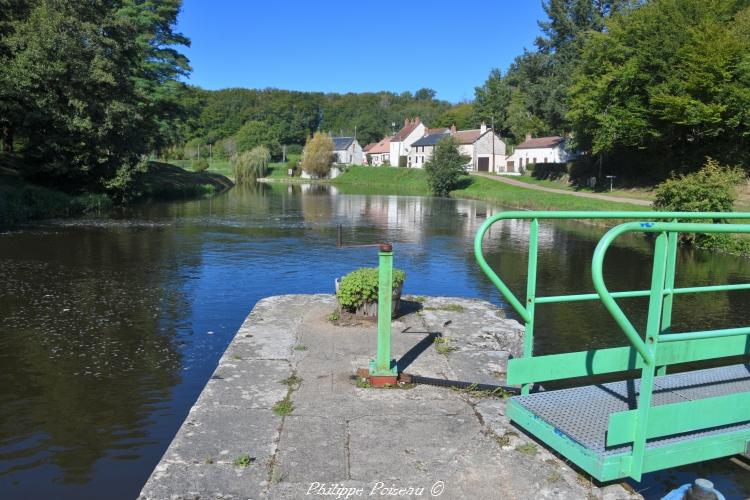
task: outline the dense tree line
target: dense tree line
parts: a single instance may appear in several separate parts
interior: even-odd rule
[[[528,133],[535,135],[569,135],[571,144],[586,153],[593,174],[612,173],[633,178],[653,180],[663,178],[671,171],[692,171],[704,163],[707,155],[728,164],[750,166],[750,3],[746,0],[549,0],[543,3],[549,20],[540,23],[543,35],[536,40],[535,49],[518,56],[505,73],[493,69],[485,83],[475,89],[474,111],[477,119],[495,120],[497,130],[517,143]]]
[[[189,71],[188,61],[174,47],[189,44],[188,39],[173,30],[182,0],[97,0],[88,2],[57,0],[0,0],[0,126],[5,154],[16,152],[23,158],[24,176],[73,190],[81,189],[126,194],[134,173],[141,168],[145,154],[175,141],[173,123],[181,114],[179,77]]]
[[[182,134],[187,151],[178,144],[172,153],[221,157],[231,157],[234,153],[262,145],[269,147],[274,156],[278,156],[282,145],[303,145],[307,137],[317,130],[328,131],[335,135],[356,135],[362,145],[379,140],[402,126],[404,118],[418,116],[427,124],[448,122],[454,119],[448,114],[455,109],[450,103],[435,99],[435,92],[427,88],[399,94],[388,92],[335,94],[269,89],[229,89],[213,91],[192,87],[183,97],[183,103],[190,115],[183,128]]]

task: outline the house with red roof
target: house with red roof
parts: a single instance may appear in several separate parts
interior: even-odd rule
[[[368,161],[368,165],[375,166],[390,165],[390,143],[393,136],[387,136],[377,143],[367,151]]]
[[[395,134],[391,138],[389,146],[389,154],[390,164],[394,166],[408,166],[408,157],[412,143],[425,135],[426,127],[421,121],[419,117],[411,119],[405,119],[403,127]]]

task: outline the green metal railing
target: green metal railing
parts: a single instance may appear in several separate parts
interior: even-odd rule
[[[674,295],[742,290],[750,290],[750,284],[718,285],[696,287],[674,288],[679,233],[750,233],[750,224],[718,224],[694,222],[676,222],[680,220],[707,220],[750,219],[750,213],[611,212],[525,212],[515,211],[500,213],[488,219],[478,230],[475,240],[475,256],[481,268],[524,323],[525,332],[523,358],[510,360],[508,368],[508,384],[521,384],[523,394],[528,394],[533,383],[627,371],[640,368],[642,373],[637,409],[611,415],[607,436],[607,445],[633,443],[632,457],[619,473],[601,472],[600,479],[630,476],[638,480],[644,471],[675,463],[674,457],[659,459],[652,457],[646,467],[646,439],[750,420],[750,394],[746,393],[718,398],[651,408],[654,377],[665,374],[668,365],[750,353],[750,340],[742,337],[750,335],[750,327],[676,333],[671,332]],[[548,219],[588,219],[639,220],[620,224],[608,231],[600,240],[592,258],[592,277],[595,293],[536,297],[539,221]],[[612,316],[632,346],[533,357],[534,322],[536,305],[599,300]],[[483,239],[489,228],[500,220],[529,220],[529,249],[526,294],[525,302],[520,301],[489,265],[483,255]],[[650,290],[609,292],[603,277],[604,258],[609,247],[620,235],[637,232],[656,233]],[[643,335],[636,329],[617,303],[616,298],[648,297],[649,302],[646,329]],[[725,410],[720,415],[710,409],[718,405]]]

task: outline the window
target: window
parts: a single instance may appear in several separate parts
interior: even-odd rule
[[[544,163],[547,163],[547,157],[544,157]]]
[[[421,162],[423,163],[425,162],[425,158],[423,155],[421,158]]]
[[[533,163],[535,164],[537,163],[537,159],[535,156],[533,159]]]

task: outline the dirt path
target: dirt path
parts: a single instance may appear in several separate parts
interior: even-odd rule
[[[518,187],[554,193],[563,194],[585,198],[589,198],[607,201],[644,206],[650,206],[652,201],[639,199],[614,196],[603,194],[580,192],[546,187],[514,180],[512,177],[492,175],[488,174],[475,172],[471,175],[476,175],[507,184]]]

